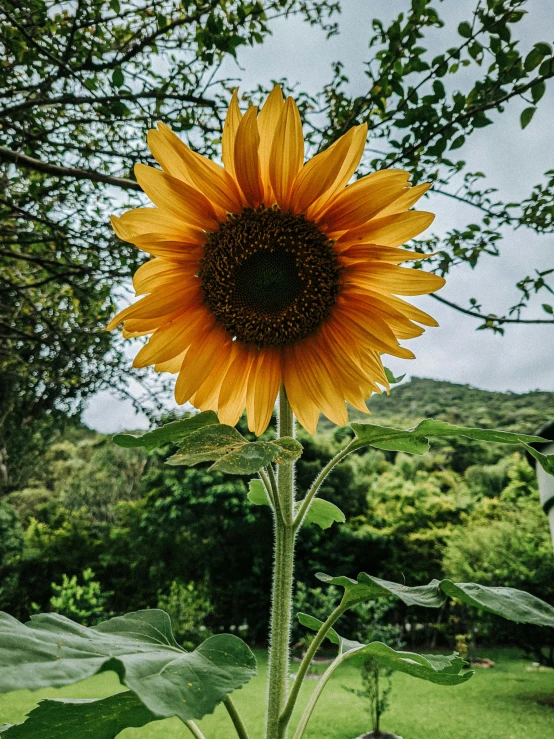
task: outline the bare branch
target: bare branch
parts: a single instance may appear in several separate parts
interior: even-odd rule
[[[41,172],[58,177],[67,177],[80,180],[89,180],[108,184],[125,189],[142,190],[137,182],[129,179],[117,177],[79,168],[66,167],[48,163],[28,156],[4,147],[0,147],[0,160],[7,161],[19,166]]]
[[[475,310],[467,309],[455,303],[437,295],[433,294],[431,297],[440,302],[462,313],[472,317],[480,319],[486,322],[498,324],[554,324],[554,319],[531,319],[513,318],[501,317],[491,314],[483,314]]]

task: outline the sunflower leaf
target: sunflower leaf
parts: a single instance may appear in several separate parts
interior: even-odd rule
[[[169,442],[178,443],[182,441],[185,437],[203,427],[219,424],[218,418],[215,412],[211,411],[205,411],[184,419],[175,421],[153,430],[140,435],[126,434],[118,434],[113,437],[113,441],[119,446],[129,448],[144,447],[148,450],[155,449]]]
[[[256,472],[271,463],[279,452],[277,445],[267,442],[259,442],[247,442],[243,444],[238,448],[225,455],[220,457],[209,469],[214,471],[216,470],[231,474],[251,474]]]
[[[532,447],[525,443],[524,445],[531,456],[533,456],[541,465],[546,472],[551,475],[554,475],[554,454],[547,455],[543,454],[536,449]]]
[[[239,449],[248,443],[244,437],[233,427],[225,425],[211,425],[199,429],[188,435],[180,444],[178,452],[167,460],[167,464],[193,466],[199,463],[217,460],[226,455]]]
[[[167,464],[191,466],[208,461],[214,462],[209,470],[242,475],[255,473],[272,462],[281,463],[290,463],[302,454],[302,445],[293,438],[285,437],[275,441],[261,441],[249,442],[233,427],[221,424],[204,426],[190,433],[180,441],[178,452],[167,460]]]
[[[249,481],[249,492],[247,497],[251,503],[255,505],[270,506],[270,503],[264,486],[260,479],[254,479]]]
[[[324,678],[329,679],[331,673],[344,661],[353,657],[359,656],[371,657],[388,669],[404,672],[418,678],[442,685],[455,685],[466,681],[473,675],[473,671],[460,671],[469,664],[458,656],[456,652],[450,655],[421,655],[414,653],[395,650],[380,642],[375,642],[364,644],[341,637],[334,629],[330,629],[326,636],[333,643],[339,645],[339,655]],[[307,628],[317,632],[323,624],[321,620],[303,613],[297,613],[298,621]]]
[[[300,624],[316,632],[320,629],[323,624],[323,621],[302,612],[298,612],[297,617]],[[334,644],[339,645],[341,639],[334,628],[330,628],[325,636]]]
[[[488,587],[473,583],[454,583],[449,579],[431,581],[428,585],[411,587],[373,577],[365,573],[359,573],[357,580],[342,576],[334,577],[319,572],[316,577],[327,584],[345,588],[344,600],[348,608],[359,603],[381,597],[394,596],[409,606],[415,605],[438,608],[446,601],[447,597],[455,598],[469,605],[477,607],[517,623],[527,623],[542,626],[554,627],[554,607],[530,594],[516,589],[504,587]]]
[[[111,619],[92,628],[84,627],[58,614],[40,614],[25,625],[5,613],[0,613],[0,693],[23,689],[35,690],[47,687],[59,687],[71,684],[107,670],[115,671],[123,684],[133,691],[148,710],[160,717],[179,716],[183,721],[198,719],[214,710],[227,694],[240,688],[252,678],[256,671],[256,660],[244,641],[233,635],[218,634],[209,638],[192,652],[186,652],[179,647],[172,634],[169,616],[159,609],[140,611]]]
[[[292,437],[282,437],[273,441],[272,444],[280,447],[280,449],[275,457],[273,461],[278,464],[286,463],[294,461],[302,455],[303,449],[302,444]]]
[[[324,529],[330,528],[334,522],[345,523],[345,515],[337,506],[323,499],[315,498],[312,502],[304,520],[304,524],[314,523]]]
[[[516,444],[520,443],[527,444],[547,441],[540,437],[489,429],[471,428],[457,426],[427,418],[411,429],[400,429],[361,422],[350,424],[358,439],[354,442],[356,449],[367,445],[390,451],[400,451],[415,454],[425,454],[429,449],[429,439],[433,438],[452,437],[462,436],[471,439],[499,443]]]
[[[113,739],[126,728],[143,726],[160,718],[147,709],[132,691],[125,691],[103,699],[93,700],[48,699],[40,701],[39,706],[30,711],[26,721],[10,727],[0,728],[6,739],[72,739],[77,736],[85,736],[91,739]]]

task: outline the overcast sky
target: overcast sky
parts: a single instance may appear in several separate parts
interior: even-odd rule
[[[466,383],[483,389],[520,392],[536,389],[554,391],[554,325],[508,327],[503,337],[484,331],[476,331],[477,321],[447,307],[428,297],[412,299],[416,304],[436,317],[441,325],[406,343],[418,358],[410,361],[388,358],[386,363],[395,373]],[[331,79],[331,62],[341,59],[353,91],[361,95],[365,89],[364,63],[370,57],[367,45],[373,16],[386,20],[409,6],[408,0],[343,0],[343,12],[339,19],[340,35],[327,40],[322,32],[295,18],[279,20],[273,24],[273,35],[261,47],[242,49],[237,64],[229,63],[224,71],[240,80],[245,90],[284,77],[302,89],[315,92]],[[498,188],[500,198],[512,201],[527,195],[546,170],[554,168],[553,126],[554,114],[554,86],[550,84],[530,127],[522,131],[519,125],[519,113],[528,104],[516,100],[492,127],[480,130],[456,153],[468,162],[470,171],[481,170],[487,174],[487,185]],[[489,311],[501,313],[514,302],[516,280],[538,269],[554,268],[554,236],[537,236],[521,229],[503,240],[501,258],[482,257],[476,272],[464,266],[453,270],[440,295],[467,306],[468,297],[476,297]],[[149,425],[145,417],[136,414],[130,401],[121,401],[104,390],[90,400],[82,419],[90,426],[106,433]],[[552,42],[554,35],[553,0],[527,0],[527,17],[514,27],[514,34],[522,39],[522,49],[528,49],[537,40]],[[437,218],[432,228],[439,233],[469,223],[475,216],[473,209],[435,194],[420,207],[436,212]],[[447,28],[428,35],[429,42],[437,41],[441,50],[456,43],[458,23],[467,17],[476,0],[443,0],[441,13]],[[553,302],[544,292],[534,303],[529,315],[547,317],[540,307],[542,302]]]

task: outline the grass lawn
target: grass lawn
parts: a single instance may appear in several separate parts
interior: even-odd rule
[[[399,673],[394,674],[391,709],[384,716],[382,730],[394,732],[407,739],[547,739],[554,736],[554,670],[543,671],[529,670],[530,663],[522,659],[516,650],[492,650],[483,650],[483,655],[496,661],[496,668],[480,671],[467,683],[454,687],[437,686]],[[335,674],[316,709],[307,733],[307,739],[352,739],[370,729],[362,701],[346,691],[341,686],[357,687],[359,683],[357,668],[347,664]],[[114,673],[104,673],[81,683],[58,690],[51,689],[35,692],[23,691],[0,696],[0,724],[21,722],[28,711],[42,698],[51,697],[82,698],[104,697],[121,689]],[[260,675],[233,697],[247,724],[251,739],[260,739],[263,735],[263,720],[265,696],[266,657],[264,652],[257,651]],[[178,719],[166,719],[140,729],[128,729],[120,734],[121,739],[190,739],[191,735]],[[199,724],[208,739],[232,739],[234,732],[225,710],[219,707],[212,716],[205,717]],[[316,680],[307,680],[302,690],[300,704],[304,706]],[[296,713],[292,724],[299,720]]]

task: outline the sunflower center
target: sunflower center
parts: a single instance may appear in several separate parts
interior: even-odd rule
[[[332,242],[315,225],[303,216],[297,216],[274,207],[268,208],[262,206],[257,209],[247,209],[238,215],[230,215],[217,231],[209,235],[199,273],[205,302],[220,324],[237,340],[260,347],[287,345],[313,334],[330,313],[336,301],[340,286],[340,270]]]

